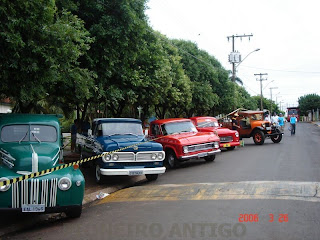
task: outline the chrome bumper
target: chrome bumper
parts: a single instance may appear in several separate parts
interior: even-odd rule
[[[165,172],[166,168],[164,167],[158,167],[154,168],[139,168],[121,169],[100,169],[100,171],[101,175],[114,176],[118,175],[122,175],[131,176],[136,175],[155,174],[161,174]]]
[[[219,149],[215,150],[214,151],[201,153],[190,155],[180,157],[180,159],[185,160],[193,158],[202,158],[207,156],[214,155],[221,152],[221,150]]]

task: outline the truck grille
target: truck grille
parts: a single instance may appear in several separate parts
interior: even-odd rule
[[[37,179],[32,179],[26,180],[12,184],[12,208],[21,208],[23,204],[43,204],[47,207],[55,207],[56,205],[58,178],[41,180]]]
[[[188,146],[188,152],[194,152],[204,150],[213,149],[214,147],[214,143],[204,143],[206,144],[202,144],[192,145]]]
[[[232,142],[233,140],[232,136],[223,136],[225,137],[220,137],[220,141],[223,142]]]

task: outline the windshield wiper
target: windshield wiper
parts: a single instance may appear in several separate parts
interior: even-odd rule
[[[41,143],[41,142],[37,136],[32,132],[33,137],[40,143]]]
[[[27,134],[28,136],[29,129],[25,134],[23,138],[21,140],[20,138],[19,145],[21,142],[22,141],[26,138]]]

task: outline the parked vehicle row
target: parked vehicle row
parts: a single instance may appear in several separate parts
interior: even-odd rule
[[[101,184],[106,176],[119,175],[145,175],[150,182],[157,179],[159,174],[165,173],[166,169],[178,167],[182,162],[192,159],[211,162],[215,160],[217,154],[221,152],[220,148],[231,150],[240,145],[240,138],[253,137],[255,144],[263,144],[266,137],[270,137],[274,143],[279,143],[282,138],[282,133],[267,121],[263,120],[263,111],[236,111],[229,115],[238,121],[240,127],[238,131],[232,130],[231,120],[225,119],[219,124],[216,118],[208,117],[177,118],[156,120],[151,122],[148,131],[148,135],[144,134],[141,120],[129,118],[99,118],[93,120],[92,125],[87,134],[77,134],[77,148],[82,158],[100,155],[98,158],[89,162],[94,168],[96,182]],[[13,114],[0,114],[0,181],[6,180],[38,172],[63,165],[63,158],[62,136],[57,115]],[[0,187],[0,211],[37,212],[43,213],[56,212],[64,212],[71,217],[80,217],[82,209],[82,201],[84,196],[85,180],[77,164],[72,167],[67,167],[39,177],[26,179],[22,181]]]

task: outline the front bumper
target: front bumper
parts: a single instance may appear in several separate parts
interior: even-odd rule
[[[47,207],[45,208],[45,212],[22,212],[22,208],[0,208],[0,212],[5,213],[15,213],[32,214],[39,214],[56,213],[72,211],[78,209],[82,207],[82,205],[68,205],[70,206],[65,206]]]
[[[221,150],[219,149],[216,150],[208,152],[204,152],[190,155],[182,156],[179,158],[182,160],[186,160],[194,158],[202,158],[207,156],[214,155],[221,152]]]
[[[136,175],[155,174],[160,174],[165,173],[166,168],[164,167],[158,167],[154,168],[135,168],[117,169],[100,169],[101,176],[102,175],[110,176],[123,175],[129,176],[132,175]]]

